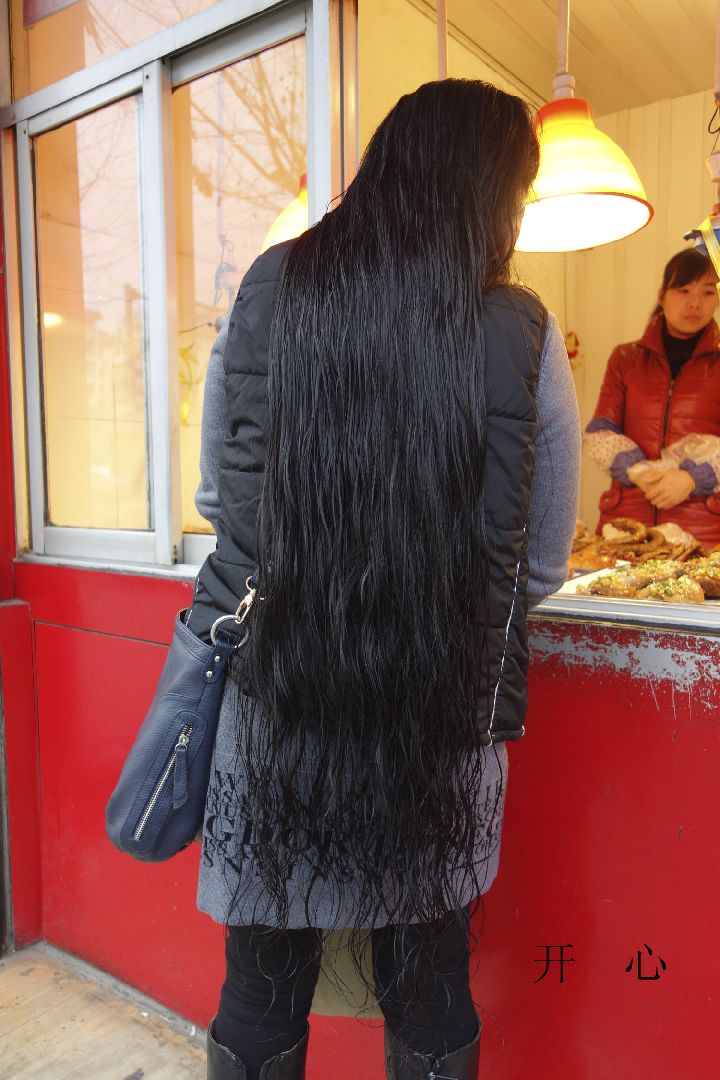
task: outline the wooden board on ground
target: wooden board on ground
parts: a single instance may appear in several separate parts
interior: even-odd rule
[[[108,986],[97,983],[71,960],[41,947],[32,947],[0,959],[0,1074],[4,1080],[154,1080],[201,1080],[206,1076],[205,1053],[200,1040],[183,1034],[162,1018],[142,1008]]]

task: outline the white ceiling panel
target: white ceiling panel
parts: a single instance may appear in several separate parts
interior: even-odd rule
[[[714,75],[716,0],[571,0],[569,68],[576,80],[576,96],[588,98],[596,116],[713,87]],[[550,99],[556,64],[557,0],[447,0],[449,24],[471,41],[488,60],[513,73],[538,101]],[[413,0],[434,17],[434,0]]]

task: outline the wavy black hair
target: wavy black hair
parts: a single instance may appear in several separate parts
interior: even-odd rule
[[[352,926],[441,922],[458,914],[482,891],[481,856],[489,844],[476,816],[485,753],[477,720],[488,713],[486,667],[486,543],[483,510],[485,423],[483,295],[510,280],[510,262],[527,191],[537,172],[539,153],[530,110],[522,100],[483,82],[450,79],[426,84],[401,99],[377,129],[341,202],[291,246],[271,331],[268,392],[268,447],[259,521],[258,560],[263,577],[247,652],[233,674],[250,693],[238,695],[238,763],[256,832],[255,867],[268,900],[255,919],[282,929],[287,924],[293,868],[299,857],[312,865],[305,915],[313,925],[312,886],[320,884],[341,902],[346,890],[354,897]],[[361,976],[360,935],[352,957]],[[407,953],[404,964],[425,962]]]

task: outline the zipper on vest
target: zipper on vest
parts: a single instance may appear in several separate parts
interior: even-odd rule
[[[176,772],[176,782],[174,786],[174,807],[179,808],[187,799],[187,749],[192,731],[192,725],[184,725],[179,733],[177,742],[132,835],[134,841],[140,840],[152,812],[174,768]],[[182,790],[176,790],[179,786]]]
[[[675,379],[671,377],[668,393],[663,422],[663,427],[660,450],[664,449],[666,444],[666,439],[669,421],[669,415],[672,397],[675,385]],[[653,526],[658,525],[659,513],[659,508],[653,507]]]

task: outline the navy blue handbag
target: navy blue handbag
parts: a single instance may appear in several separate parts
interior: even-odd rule
[[[214,644],[203,643],[183,622],[184,610],[177,614],[170,649],[152,702],[106,808],[106,831],[113,844],[121,851],[145,862],[165,861],[189,845],[202,826],[213,749],[229,660],[234,651],[244,645],[250,632],[243,622],[251,607],[256,591],[256,579],[248,579],[248,592],[235,613],[216,620],[211,633]]]

